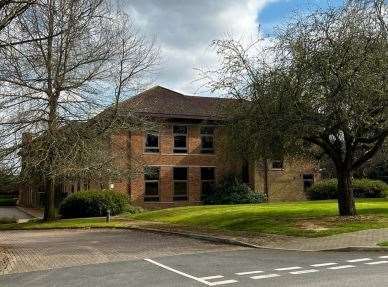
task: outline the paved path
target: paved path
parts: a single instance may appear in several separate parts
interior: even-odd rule
[[[388,278],[388,253],[375,252],[369,253],[308,252],[252,249],[242,249],[238,250],[221,250],[209,252],[194,252],[165,256],[149,256],[145,254],[139,255],[138,260],[89,265],[34,272],[13,274],[6,275],[0,278],[0,287],[17,287],[21,286],[36,287],[101,287],[106,286],[117,287],[122,286],[141,287],[155,287],[228,286],[303,287],[378,287],[387,286]],[[163,241],[170,241],[167,237],[165,239],[159,238]],[[146,236],[154,237],[153,233]]]
[[[377,244],[388,240],[388,228],[382,229],[373,229],[324,237],[311,238],[280,236],[272,236],[266,235],[255,237],[228,237],[244,242],[263,247],[306,251],[317,251],[324,250],[341,249],[351,247],[377,247]]]
[[[315,250],[334,249],[352,247],[376,247],[379,242],[388,241],[388,228],[383,229],[374,229],[342,234],[332,236],[317,238],[290,238],[281,242],[269,242],[264,246],[272,248],[280,248],[302,250]]]
[[[92,264],[133,260],[151,256],[166,256],[197,252],[224,250],[232,250],[241,249],[241,247],[228,245],[216,244],[177,236],[163,235],[159,234],[126,230],[104,229],[78,230],[12,231],[0,231],[0,248],[3,247],[7,255],[9,264],[3,273],[11,273],[26,272]]]
[[[0,219],[4,218],[9,219],[14,219],[18,220],[22,219],[29,219],[33,218],[31,216],[15,207],[0,207]]]

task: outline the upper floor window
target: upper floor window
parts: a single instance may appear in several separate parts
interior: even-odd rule
[[[158,167],[146,167],[144,170],[144,180],[145,184],[144,199],[145,202],[153,202],[158,201],[160,200],[159,195],[159,186],[160,172],[160,168]]]
[[[206,127],[201,127],[200,133],[201,137],[201,153],[214,153],[214,127],[204,126]]]
[[[272,169],[284,169],[284,164],[283,160],[276,160],[272,161]]]
[[[146,133],[145,142],[145,152],[158,153],[159,153],[159,133],[156,131],[149,131]]]
[[[173,176],[174,186],[173,184],[174,192],[173,199],[176,201],[184,201],[188,199],[188,168],[186,167],[174,167],[173,170]]]
[[[174,145],[173,152],[176,153],[186,153],[188,152],[187,145],[187,126],[179,125],[174,125],[173,128]]]

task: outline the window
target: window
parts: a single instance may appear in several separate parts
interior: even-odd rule
[[[173,169],[173,174],[174,186],[173,184],[174,192],[173,199],[176,201],[184,201],[188,200],[188,194],[187,190],[188,184],[187,180],[188,178],[188,168],[184,167],[176,167],[174,168]]]
[[[145,146],[145,152],[158,153],[159,153],[159,133],[156,131],[150,131],[146,133]]]
[[[214,127],[211,127],[207,126],[205,127],[201,127],[200,133],[201,135],[201,153],[214,153]]]
[[[144,170],[144,178],[145,184],[144,201],[147,202],[154,202],[159,201],[159,188],[160,168],[158,167],[146,167]]]
[[[284,164],[283,160],[275,160],[273,161],[272,162],[272,169],[282,169],[284,168]]]
[[[303,178],[304,188],[305,191],[309,188],[314,184],[314,174],[303,174]]]
[[[201,170],[201,195],[202,199],[205,195],[211,194],[213,191],[214,193],[215,183],[215,168],[213,167],[202,167]]]
[[[188,152],[187,147],[187,126],[173,126],[174,147],[173,152],[176,153],[186,153]]]
[[[249,164],[248,161],[244,160],[242,166],[242,172],[241,176],[242,178],[242,182],[245,183],[249,184],[250,180],[249,168]]]

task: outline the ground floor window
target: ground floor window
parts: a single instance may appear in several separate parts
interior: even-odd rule
[[[314,184],[314,174],[303,174],[303,179],[304,189],[305,191],[309,188]]]
[[[215,168],[213,167],[202,167],[201,170],[201,197],[203,200],[203,197],[214,192],[215,186]]]
[[[188,168],[186,167],[174,167],[173,170],[173,197],[174,201],[187,201],[188,199]]]
[[[146,167],[144,170],[144,180],[145,184],[144,199],[145,202],[155,202],[160,201],[159,190],[160,169],[159,167]]]

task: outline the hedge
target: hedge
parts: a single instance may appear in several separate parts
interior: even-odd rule
[[[103,190],[101,191],[82,191],[73,193],[64,199],[60,205],[59,212],[64,218],[92,217],[105,216],[109,208],[111,215],[116,215],[126,211],[131,212],[135,212],[136,208],[129,206],[129,198],[124,194],[111,190]]]
[[[354,179],[352,182],[352,186],[355,198],[383,198],[388,196],[388,185],[384,182],[379,180],[361,179]],[[337,179],[330,179],[328,180],[323,180],[316,183],[310,188],[307,191],[307,196],[312,200],[338,199],[337,184]]]
[[[0,194],[0,206],[15,206],[17,202],[17,196],[13,194]]]
[[[219,185],[214,190],[204,194],[202,199],[205,204],[240,204],[257,203],[261,203],[266,200],[265,195],[261,193],[253,191],[247,184],[241,182],[236,178],[227,178]]]

